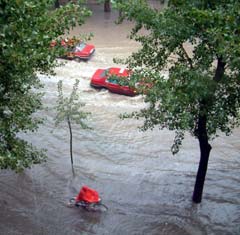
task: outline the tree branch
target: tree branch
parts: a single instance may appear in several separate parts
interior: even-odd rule
[[[219,82],[222,78],[224,74],[225,70],[226,62],[224,62],[222,56],[220,56],[219,58],[218,56],[217,65],[217,66],[214,78],[213,79],[214,81]]]
[[[191,69],[193,68],[193,64],[192,60],[189,56],[187,52],[183,46],[183,44],[181,44],[181,45],[180,49],[181,47],[183,54],[184,52],[185,60],[186,58],[189,64]]]

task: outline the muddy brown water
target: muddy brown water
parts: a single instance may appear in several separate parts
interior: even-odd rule
[[[39,132],[24,137],[35,145],[47,149],[49,158],[45,164],[36,166],[20,174],[9,171],[0,171],[0,235],[8,235],[83,235],[87,234],[108,235],[225,235],[240,234],[240,180],[239,176],[240,162],[240,130],[236,129],[231,137],[221,136],[212,142],[213,149],[211,153],[204,191],[203,202],[199,205],[192,204],[191,199],[199,157],[198,142],[190,136],[186,136],[183,147],[178,155],[172,156],[170,149],[174,135],[166,130],[160,131],[156,128],[152,131],[140,132],[137,128],[141,123],[133,119],[120,120],[118,115],[124,112],[129,112],[144,107],[142,96],[128,97],[110,93],[106,90],[95,90],[89,86],[90,78],[97,68],[106,68],[115,65],[112,60],[115,56],[124,58],[134,51],[138,49],[138,45],[126,38],[127,33],[131,28],[131,24],[114,25],[117,13],[105,14],[98,10],[103,6],[92,4],[91,8],[96,12],[82,28],[73,30],[72,34],[79,32],[94,32],[95,36],[92,41],[96,47],[96,53],[90,61],[79,63],[72,61],[67,61],[64,67],[56,68],[56,76],[49,78],[41,76],[44,86],[45,95],[43,101],[49,109],[41,112],[46,118],[45,124],[39,128]],[[73,176],[70,162],[69,149],[69,136],[67,125],[63,124],[56,130],[53,120],[55,113],[51,108],[55,105],[57,96],[56,83],[62,78],[64,85],[64,94],[68,95],[76,78],[80,80],[80,90],[81,98],[86,104],[84,110],[91,111],[92,115],[88,123],[94,130],[85,132],[74,125],[73,139],[75,177]],[[98,190],[103,201],[110,209],[104,213],[92,213],[79,208],[67,208],[66,203],[70,197],[75,196],[82,185],[87,185]]]

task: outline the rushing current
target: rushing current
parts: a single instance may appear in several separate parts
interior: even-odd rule
[[[240,165],[240,129],[234,130],[233,135],[229,137],[222,135],[211,143],[213,148],[211,153],[202,202],[200,205],[192,204],[191,199],[199,158],[198,141],[187,135],[182,148],[176,156],[172,155],[170,150],[174,136],[171,131],[154,129],[153,131],[142,132],[137,128],[143,123],[134,119],[121,120],[118,114],[138,110],[145,106],[142,96],[128,97],[111,93],[104,89],[96,90],[90,87],[90,79],[96,69],[114,66],[121,66],[113,63],[113,57],[125,58],[138,49],[139,45],[135,42],[129,40],[127,36],[133,25],[128,22],[118,25],[113,24],[118,13],[104,13],[102,5],[90,4],[94,14],[82,27],[74,29],[71,34],[94,32],[95,37],[90,41],[96,46],[95,55],[87,62],[66,61],[65,65],[56,69],[56,76],[50,77],[39,75],[45,85],[43,103],[46,108],[37,115],[45,116],[45,122],[36,133],[22,136],[36,146],[47,150],[48,159],[46,163],[32,167],[19,174],[7,170],[0,171],[0,235],[88,235],[93,234],[104,235],[240,235],[240,179],[239,175]],[[54,128],[54,118],[57,112],[52,108],[56,105],[57,95],[57,82],[63,79],[63,91],[66,96],[70,94],[75,79],[80,79],[79,90],[80,98],[86,105],[82,110],[92,112],[87,123],[93,130],[82,130],[77,125],[73,125],[73,157],[75,174],[73,175],[71,166],[69,148],[69,131],[66,123],[62,123],[59,127]],[[104,203],[109,207],[107,212],[99,213],[88,212],[81,208],[70,208],[66,205],[69,198],[76,196],[82,185],[87,185],[97,190]]]

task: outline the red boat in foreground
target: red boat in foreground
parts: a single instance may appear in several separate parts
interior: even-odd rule
[[[83,186],[77,196],[70,199],[68,205],[68,206],[73,207],[71,206],[81,207],[87,210],[88,211],[93,211],[95,212],[100,211],[98,212],[102,211],[102,212],[107,210],[109,208],[101,202],[101,198],[99,197],[99,193],[95,190],[85,185],[86,186]]]
[[[131,87],[126,84],[125,86],[124,81],[128,81],[129,71],[126,69],[124,69],[113,67],[106,69],[97,69],[93,75],[91,79],[90,85],[93,87],[98,88],[105,88],[114,93],[130,96],[134,96],[138,94],[135,88]]]

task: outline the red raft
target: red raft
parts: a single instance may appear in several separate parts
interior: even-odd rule
[[[102,203],[98,193],[97,191],[85,185],[80,190],[77,196],[75,197],[70,199],[69,202],[68,206],[72,206],[81,207],[87,210],[88,211],[102,211],[100,212],[107,211],[108,209],[108,207]]]
[[[76,198],[75,197],[75,202],[77,203],[83,201],[87,203],[97,203],[101,201],[101,200],[97,191],[88,187],[89,186],[83,186],[80,191]]]

